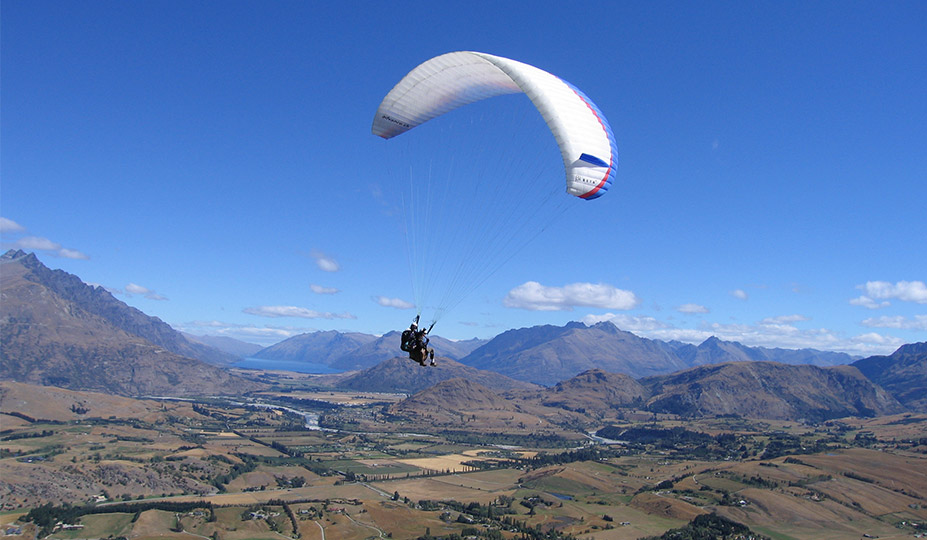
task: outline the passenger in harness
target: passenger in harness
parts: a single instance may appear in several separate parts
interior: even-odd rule
[[[434,349],[428,347],[429,341],[427,334],[431,329],[418,329],[419,316],[416,316],[415,320],[411,323],[410,328],[403,331],[401,338],[401,350],[409,353],[409,358],[417,362],[424,367],[430,359],[430,365],[435,367],[434,353]]]

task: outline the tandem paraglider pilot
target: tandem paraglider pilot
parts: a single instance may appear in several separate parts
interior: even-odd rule
[[[417,362],[423,367],[430,359],[430,365],[435,367],[434,353],[434,349],[428,347],[429,341],[427,335],[431,328],[423,329],[418,329],[419,316],[416,316],[410,327],[402,332],[401,339],[401,350],[405,352],[409,353],[409,358]]]

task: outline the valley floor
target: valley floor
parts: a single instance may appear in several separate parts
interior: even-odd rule
[[[579,432],[553,446],[499,443],[486,433],[466,437],[457,431],[343,431],[307,429],[307,421],[327,415],[324,407],[296,415],[294,407],[272,408],[210,400],[196,401],[136,400],[3,383],[0,422],[0,523],[7,538],[251,538],[350,539],[469,535],[491,538],[568,537],[622,540],[656,536],[712,512],[748,526],[756,533],[775,539],[913,538],[927,530],[927,415],[907,414],[866,420],[849,418],[818,425],[725,418],[686,422],[676,418],[615,418],[607,421],[620,444],[596,444]],[[351,402],[352,410],[374,412],[395,401],[395,396],[366,395]],[[330,394],[334,403],[351,401],[351,396]]]

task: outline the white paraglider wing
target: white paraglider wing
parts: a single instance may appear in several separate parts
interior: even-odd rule
[[[535,67],[514,60],[477,52],[452,52],[428,60],[411,71],[385,97],[377,110],[372,129],[374,134],[387,139],[397,136],[425,122],[462,106],[491,97],[524,92],[541,114],[559,146],[565,169],[567,193],[585,199],[594,199],[607,192],[617,166],[617,147],[612,131],[600,110],[578,89],[560,78]]]

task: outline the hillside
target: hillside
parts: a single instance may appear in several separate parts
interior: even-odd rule
[[[609,373],[599,369],[595,369],[580,374],[568,380],[558,383],[554,386],[541,391],[541,402],[544,406],[561,408],[591,414],[600,413],[620,407],[641,406],[648,395],[647,389],[629,376],[624,374]]]
[[[60,270],[52,270],[42,264],[34,254],[10,250],[0,258],[0,264],[4,264],[4,272],[23,276],[28,281],[39,284],[62,300],[80,306],[83,311],[96,316],[105,321],[110,325],[165,349],[175,354],[220,365],[224,365],[237,361],[238,358],[202,343],[191,342],[169,325],[155,317],[151,317],[115,298],[112,294],[101,287],[90,286],[84,283],[79,277]],[[8,301],[17,302],[17,298],[11,297]]]
[[[794,366],[770,362],[737,362],[699,367],[668,375],[646,378],[639,381],[650,390],[651,397],[646,402],[647,410],[696,417],[731,414],[752,418],[817,421],[848,416],[876,416],[900,412],[905,409],[888,393],[868,380],[856,369],[850,366],[823,368],[812,366]]]
[[[139,419],[151,422],[167,422],[170,414],[163,409],[164,401],[131,398],[104,393],[71,390],[49,386],[44,386],[8,381],[0,381],[0,415],[13,413],[37,419],[59,422],[68,422],[97,417],[107,418],[115,414],[121,419]],[[5,423],[13,417],[3,417]]]
[[[868,378],[884,388],[889,392],[900,402],[911,410],[921,412],[927,412],[927,342],[904,345],[891,355],[887,356],[876,356],[860,360],[852,364]]]
[[[101,288],[87,285],[74,275],[47,269],[34,255],[8,251],[2,258],[2,278],[0,282],[0,335],[1,349],[0,378],[34,384],[49,385],[78,390],[88,390],[128,396],[149,395],[239,394],[258,388],[257,384],[231,375],[221,369],[199,360],[180,355],[129,330],[136,330],[181,350],[206,350],[190,343],[160,320],[151,318],[117,300]]]
[[[392,392],[415,393],[450,379],[461,378],[480,384],[497,392],[504,392],[512,390],[529,390],[538,388],[533,384],[508,378],[497,373],[476,369],[447,358],[437,357],[437,367],[423,367],[407,358],[395,357],[364,370],[342,381],[337,385],[339,388],[371,392]]]
[[[512,402],[480,384],[463,378],[456,378],[440,382],[392,406],[389,411],[394,414],[402,412],[406,413],[424,411],[449,410],[453,411],[492,410],[516,410]]]

